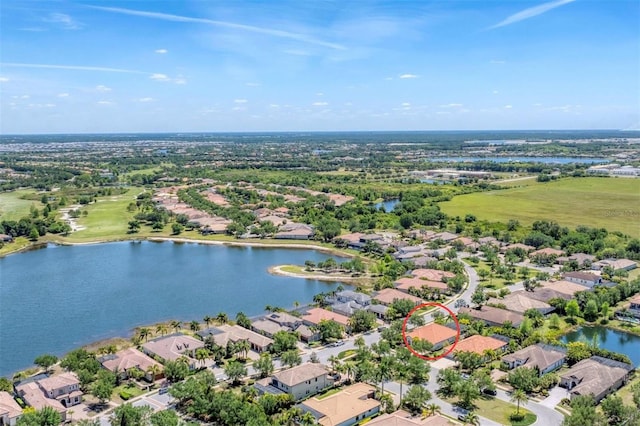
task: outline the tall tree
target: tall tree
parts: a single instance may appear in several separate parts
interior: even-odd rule
[[[521,404],[525,405],[528,401],[527,393],[520,389],[515,389],[511,396],[511,402],[515,402],[517,406],[516,413],[518,416],[520,407]]]

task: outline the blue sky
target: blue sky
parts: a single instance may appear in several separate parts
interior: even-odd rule
[[[467,1],[280,0],[216,1],[1,0],[0,9],[0,133],[215,131],[556,129],[640,129],[640,4],[637,0]]]

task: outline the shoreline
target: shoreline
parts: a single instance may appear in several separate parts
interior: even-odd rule
[[[49,244],[53,244],[63,246],[75,246],[92,245],[130,241],[133,242],[141,242],[145,241],[156,242],[189,243],[224,246],[241,247],[300,249],[313,250],[345,258],[353,258],[357,256],[337,248],[326,247],[314,244],[302,244],[293,242],[281,243],[276,243],[268,239],[264,242],[252,241],[228,241],[192,238],[164,236],[138,237],[133,236],[130,238],[100,239],[93,241],[77,242],[60,240],[56,237],[42,241],[38,241],[15,250],[0,255],[0,259],[12,255],[22,253],[33,250],[44,248]]]
[[[298,278],[314,280],[331,282],[335,282],[356,283],[363,280],[365,280],[369,277],[357,277],[340,275],[336,276],[332,276],[328,274],[315,274],[311,273],[309,274],[299,273],[284,271],[283,268],[289,266],[298,266],[296,265],[286,265],[280,265],[272,266],[268,268],[268,272],[273,275]]]

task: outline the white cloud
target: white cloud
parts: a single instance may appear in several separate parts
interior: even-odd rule
[[[248,100],[244,99],[236,99],[235,98],[234,103],[239,104],[244,104],[248,102]]]
[[[504,108],[507,109],[511,109],[513,108],[512,105],[505,105]]]
[[[69,93],[60,93],[56,96],[59,98],[65,98],[70,96]]]
[[[175,78],[172,78],[165,74],[159,73],[153,73],[148,77],[151,79],[155,81],[162,82],[172,82],[179,85],[183,85],[187,83],[187,81],[183,76],[179,75]]]
[[[170,81],[170,79],[167,75],[159,73],[154,73],[150,75],[149,78],[156,81],[161,81],[165,82],[166,81]]]
[[[403,74],[399,75],[399,78],[402,79],[414,79],[419,77],[418,75],[412,74],[406,73],[408,74]]]
[[[0,77],[0,82],[8,82],[9,80],[9,78],[4,77]]]
[[[122,73],[145,74],[149,74],[142,71],[116,68],[104,67],[88,66],[66,65],[39,64],[19,63],[0,63],[0,66],[7,67],[30,68],[56,69],[71,70],[90,71],[107,72]]]
[[[311,104],[313,105],[311,106],[326,106],[330,104],[327,102],[315,102]]]
[[[50,103],[43,104],[35,103],[30,103],[32,104],[28,104],[27,107],[32,108],[52,108],[56,106],[56,104]]]
[[[488,28],[493,29],[509,25],[534,17],[561,6],[574,2],[576,0],[557,0],[549,2],[543,4],[525,9],[508,17],[499,23]]]
[[[137,102],[147,103],[145,102],[151,102],[155,101],[155,99],[151,97],[145,97],[141,98],[139,98],[138,97]]]
[[[155,53],[160,54],[164,54],[168,53],[168,50],[166,49],[158,49],[154,51]]]
[[[56,25],[63,29],[70,30],[77,30],[82,28],[82,24],[81,24],[76,21],[70,16],[66,14],[60,13],[50,13],[48,17],[43,20],[46,22],[51,23]]]
[[[114,102],[110,101],[102,100],[97,102],[98,105],[114,105]]]
[[[106,86],[102,85],[99,85],[95,87],[95,91],[96,90],[99,92],[108,92],[112,91],[112,89]]]
[[[279,38],[290,39],[313,45],[325,47],[336,50],[346,50],[346,47],[339,44],[317,39],[305,34],[295,33],[277,29],[240,24],[232,22],[198,18],[162,13],[144,11],[114,7],[88,6],[94,9],[110,12],[175,22],[185,22],[210,25],[254,33],[267,35]]]
[[[458,108],[463,106],[463,104],[459,103],[451,103],[442,105],[438,106],[441,108]]]

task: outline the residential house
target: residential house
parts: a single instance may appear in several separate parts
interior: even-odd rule
[[[432,239],[435,240],[441,240],[447,243],[451,242],[457,239],[459,235],[452,233],[448,232],[444,231],[446,232],[441,232],[434,235]]]
[[[564,255],[564,251],[552,248],[543,248],[529,253],[530,258],[538,256],[552,256],[555,258],[559,257]]]
[[[273,312],[264,318],[281,325],[279,326],[287,327],[293,329],[297,328],[302,322],[301,318],[295,316],[285,312]]]
[[[43,391],[47,398],[54,399],[60,402],[67,408],[81,403],[83,394],[80,388],[80,382],[75,373],[70,372],[66,372],[57,375],[53,375],[37,381],[38,385]]]
[[[530,368],[534,368],[538,371],[540,376],[560,368],[564,363],[566,359],[566,349],[558,347],[542,344],[536,344],[527,347],[508,355],[502,357],[502,362],[506,365],[508,369],[512,369],[523,366]]]
[[[309,343],[315,341],[320,340],[320,335],[318,331],[315,331],[303,324],[299,326],[294,330],[299,336],[301,341]]]
[[[346,247],[351,249],[360,250],[364,247],[364,243],[360,241],[361,237],[365,234],[361,233],[351,233],[347,234],[341,235],[334,239],[335,242],[342,241]]]
[[[196,368],[195,354],[196,350],[204,347],[204,343],[190,336],[179,333],[168,335],[145,342],[142,346],[143,352],[152,357],[158,357],[164,361],[175,361],[183,357],[187,357],[191,368]]]
[[[524,319],[523,314],[489,306],[482,306],[481,309],[472,309],[463,307],[459,309],[459,314],[465,314],[474,319],[483,321],[490,326],[500,326],[509,321],[514,327],[519,327]]]
[[[248,341],[252,350],[259,353],[267,351],[273,343],[272,339],[256,332],[237,325],[232,325],[225,324],[209,328],[196,333],[204,338],[211,336],[216,344],[225,348],[229,342],[236,343],[242,340]]]
[[[638,295],[633,296],[630,300],[629,312],[634,316],[637,318],[640,318],[640,294],[636,294]]]
[[[5,234],[0,234],[0,242],[7,243],[9,243],[13,241],[13,237],[11,235]]]
[[[426,280],[421,278],[411,277],[403,277],[394,282],[395,286],[398,290],[409,293],[411,289],[420,290],[424,288],[427,288],[436,293],[448,293],[449,291],[447,284],[441,281],[436,281]]]
[[[426,417],[418,415],[419,416],[414,416],[408,412],[403,410],[398,410],[389,414],[383,414],[373,419],[367,423],[367,426],[450,426],[454,424],[444,416],[437,413],[433,415]]]
[[[368,306],[367,305],[367,310],[374,313],[378,319],[383,320],[386,318],[386,314],[389,308],[387,306],[380,304],[372,304]]]
[[[364,383],[356,383],[322,399],[315,398],[311,398],[298,405],[305,412],[309,412],[315,417],[318,424],[324,426],[351,426],[361,421],[378,413],[381,406],[380,402],[374,399],[375,391],[375,387]]]
[[[272,215],[266,215],[268,216],[261,217],[257,220],[261,223],[266,222],[271,222],[274,226],[279,227],[287,223],[287,219],[280,216]]]
[[[457,330],[433,322],[424,326],[418,327],[407,333],[407,339],[411,345],[412,344],[412,340],[418,338],[429,342],[433,345],[433,349],[436,350],[440,349],[447,344],[453,343],[456,339],[458,335]]]
[[[500,250],[501,253],[505,253],[510,250],[518,249],[522,249],[525,253],[528,253],[536,249],[535,248],[535,247],[520,243],[516,243],[514,244],[510,244],[506,246],[501,247]]]
[[[501,242],[496,238],[492,236],[486,236],[488,237],[483,237],[478,239],[478,241],[481,245],[486,246],[490,246],[499,247],[501,246]]]
[[[60,401],[56,399],[48,398],[45,394],[43,390],[38,384],[36,380],[28,379],[15,386],[16,394],[27,404],[36,410],[41,410],[48,406],[56,411],[60,414],[62,422],[66,421],[67,410]]]
[[[592,395],[597,403],[612,392],[618,389],[626,383],[633,369],[631,365],[625,363],[596,356],[594,356],[577,363],[566,372],[560,376],[560,386],[567,388],[570,392],[572,398],[579,395]]]
[[[22,415],[22,408],[19,406],[10,393],[4,391],[0,391],[0,426],[15,426],[19,417]]]
[[[569,262],[575,261],[580,268],[584,268],[588,265],[592,265],[596,258],[595,256],[583,253],[575,253],[569,256],[562,256],[557,258],[556,261],[558,264],[563,265]]]
[[[363,293],[353,291],[349,290],[345,290],[336,293],[335,298],[340,302],[348,302],[353,301],[363,306],[368,306],[371,302],[371,297]]]
[[[330,306],[331,310],[336,313],[350,317],[354,315],[358,311],[366,309],[366,306],[360,304],[354,301],[350,301],[342,303],[335,303]]]
[[[129,348],[120,351],[114,354],[109,354],[101,357],[99,360],[104,368],[114,373],[118,372],[123,380],[128,377],[132,369],[137,369],[145,373],[145,379],[151,382],[163,377],[163,366],[152,358],[134,348]]]
[[[283,326],[275,322],[265,319],[252,321],[251,325],[251,329],[256,332],[265,336],[272,338],[274,334],[280,331],[291,331],[290,327]]]
[[[272,386],[292,396],[295,401],[299,401],[318,393],[333,385],[333,381],[329,376],[326,367],[320,364],[306,363],[273,374],[271,381]]]
[[[529,292],[522,290],[506,295],[504,298],[490,298],[486,303],[490,305],[503,305],[506,310],[518,313],[523,314],[530,309],[535,309],[545,315],[555,310],[552,306],[545,302],[529,297]]]
[[[313,237],[314,233],[314,228],[310,225],[290,222],[280,227],[279,231],[274,236],[275,239],[286,239],[303,240],[307,240]]]
[[[603,279],[599,276],[591,273],[583,272],[567,272],[562,275],[564,280],[585,286],[591,288],[598,284],[602,284]]]
[[[508,338],[500,336],[492,336],[473,335],[469,337],[459,341],[453,350],[453,354],[460,352],[473,352],[480,355],[484,355],[487,350],[501,351],[505,350],[508,345]]]
[[[386,288],[378,292],[374,295],[374,299],[380,303],[387,306],[392,304],[396,300],[406,299],[412,301],[416,305],[423,303],[423,300],[420,298],[400,291],[396,289]]]
[[[314,326],[318,325],[321,321],[326,320],[332,320],[344,326],[344,327],[348,327],[349,323],[349,317],[321,308],[311,308],[304,314],[302,318],[304,324],[310,326]]]
[[[602,270],[603,268],[608,266],[612,268],[614,272],[625,271],[629,271],[637,268],[637,262],[627,259],[603,259],[603,260],[593,263],[591,268],[594,270]]]
[[[455,277],[454,272],[432,269],[416,269],[410,272],[413,277],[414,277],[430,281],[443,281],[447,279]]]
[[[533,292],[527,292],[527,297],[541,301],[546,302],[552,299],[557,298],[568,300],[572,299],[574,294],[580,291],[590,290],[589,288],[582,285],[567,281],[561,280],[562,281],[548,282],[542,282],[540,287],[535,288]]]

